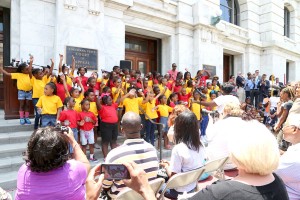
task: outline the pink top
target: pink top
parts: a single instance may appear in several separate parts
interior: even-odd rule
[[[85,200],[85,182],[87,175],[87,171],[83,163],[75,160],[69,160],[61,167],[57,169],[52,170],[48,172],[32,172],[29,167],[24,164],[21,166],[18,172],[17,185],[17,189],[16,193],[15,200],[31,200],[36,199],[51,200],[55,199],[76,200]]]
[[[178,71],[177,70],[173,71],[174,70],[170,70],[166,73],[170,74],[170,78],[174,80],[176,80],[177,75]]]

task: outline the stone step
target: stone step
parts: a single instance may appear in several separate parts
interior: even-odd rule
[[[6,144],[4,144],[0,145],[0,159],[5,158],[17,156],[22,156],[22,153],[25,152],[27,146],[27,142],[21,142],[23,143]]]
[[[10,172],[4,173],[0,173],[0,187],[1,187],[5,190],[12,190],[16,188],[17,181],[16,183],[17,177],[17,171],[12,171]]]
[[[13,157],[9,157],[0,159],[0,174],[3,173],[11,172],[14,171],[18,171],[18,170],[23,163],[25,162],[22,156],[17,156]]]
[[[21,132],[32,131],[33,133],[34,127],[33,122],[35,121],[32,119],[30,119],[32,123],[33,124],[27,125],[20,125],[20,123],[19,119],[7,120],[2,120],[1,118],[0,123],[0,133],[17,132]]]
[[[14,132],[4,133],[0,133],[0,145],[5,144],[12,144],[17,143],[28,142],[28,141],[30,137],[33,132],[34,131],[23,131],[21,132]]]

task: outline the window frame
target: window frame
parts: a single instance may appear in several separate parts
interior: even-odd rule
[[[290,10],[285,6],[284,7],[284,36],[287,36],[285,37],[290,38],[290,27],[291,29],[290,25],[290,21],[291,17],[290,19],[291,14]]]
[[[230,20],[228,20],[230,21],[224,20],[223,16],[223,12],[222,14],[222,18],[223,20],[233,24],[239,26],[240,26],[240,10],[239,5],[237,0],[231,0],[231,7],[229,7],[227,3],[227,5],[222,4],[222,1],[220,1],[220,10],[221,8],[222,7],[227,8],[230,13]]]

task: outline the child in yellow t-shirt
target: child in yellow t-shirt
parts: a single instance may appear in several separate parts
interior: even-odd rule
[[[160,94],[155,97],[153,92],[149,92],[146,97],[142,102],[145,106],[145,115],[146,119],[145,123],[146,131],[146,141],[154,146],[155,135],[154,132],[156,128],[156,124],[152,123],[154,120],[155,122],[158,117],[157,113],[155,110],[155,106],[156,100],[160,95]]]
[[[42,127],[51,126],[55,126],[59,118],[61,110],[63,106],[61,99],[56,95],[56,86],[54,83],[50,82],[45,85],[44,91],[44,95],[40,97],[36,105],[37,109],[38,107],[38,112],[42,114],[42,118],[41,123],[42,121]]]
[[[155,107],[160,114],[160,119],[159,123],[164,124],[164,128],[162,129],[163,133],[164,141],[164,147],[165,149],[169,149],[171,148],[169,144],[168,137],[167,139],[168,126],[168,122],[169,112],[170,114],[173,110],[173,108],[167,105],[167,99],[165,95],[160,95],[162,96],[159,96],[158,100],[160,104]]]
[[[71,88],[69,92],[70,93],[66,95],[68,96],[72,96],[70,97],[74,98],[75,102],[74,109],[76,112],[80,112],[82,111],[81,108],[81,104],[80,104],[81,102],[84,98],[84,88],[81,81],[81,79],[79,76],[78,80],[78,84],[80,87],[81,88],[73,87]]]
[[[38,129],[40,121],[41,116],[38,112],[36,105],[40,97],[44,95],[44,88],[47,83],[45,79],[43,79],[43,73],[41,69],[33,69],[32,72],[33,77],[32,75],[31,81],[33,88],[32,100],[35,112],[34,130]]]
[[[131,111],[137,113],[135,114],[139,114],[139,105],[141,101],[142,103],[143,98],[139,98],[136,96],[136,92],[137,92],[135,88],[128,88],[128,90],[129,92],[122,97],[120,101],[123,105],[125,108],[125,113]],[[139,94],[143,96],[143,92],[141,91],[139,91]]]
[[[27,124],[31,124],[31,122],[29,119],[29,108],[30,102],[32,99],[32,87],[31,80],[30,80],[32,76],[32,68],[33,58],[34,57],[30,56],[30,63],[28,67],[27,63],[22,63],[18,65],[17,72],[15,73],[10,73],[3,69],[3,67],[0,67],[0,73],[1,71],[4,75],[9,76],[13,79],[17,80],[18,98],[19,102],[19,106],[20,124],[22,125]]]

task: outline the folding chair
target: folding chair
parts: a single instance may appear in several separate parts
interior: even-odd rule
[[[225,179],[224,172],[224,167],[227,162],[229,159],[229,157],[222,157],[224,158],[217,159],[209,162],[205,164],[204,168],[206,173],[209,173],[214,172],[216,171],[219,175],[220,173],[220,175],[219,179],[223,180]]]
[[[138,200],[143,200],[144,198],[139,194],[130,188],[127,188],[123,190],[117,195],[116,200],[127,200],[131,199]],[[149,183],[152,189],[155,193],[155,196],[165,181],[163,178],[158,178],[150,182]]]
[[[198,183],[198,181],[201,175],[204,173],[205,169],[202,167],[188,172],[180,173],[176,174],[170,178],[168,182],[167,181],[166,186],[159,197],[160,200],[163,199],[164,199],[164,193],[165,193],[167,189],[172,189],[185,186],[194,182]]]

